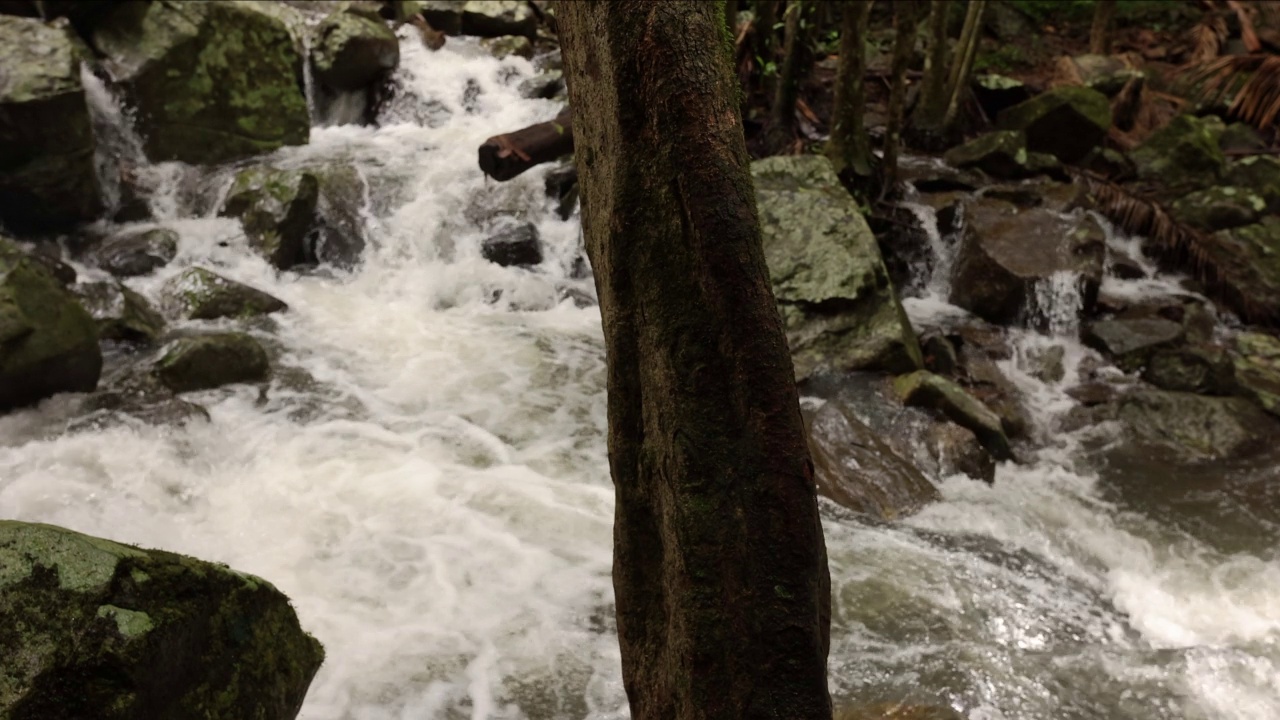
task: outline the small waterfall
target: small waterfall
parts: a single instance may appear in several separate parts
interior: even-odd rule
[[[1068,271],[1058,271],[1036,282],[1030,312],[1034,324],[1043,326],[1051,337],[1072,337],[1078,334],[1080,314],[1083,309],[1082,278],[1078,272]]]
[[[122,102],[96,73],[90,63],[81,63],[80,73],[95,137],[95,165],[106,204],[111,215],[119,210],[124,199],[124,181],[133,177],[136,168],[146,164],[142,140],[133,128],[133,124]]]

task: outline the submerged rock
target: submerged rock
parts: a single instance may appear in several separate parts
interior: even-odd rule
[[[394,33],[378,15],[357,5],[344,8],[326,17],[315,30],[311,46],[311,60],[317,81],[335,90],[352,91],[363,89],[396,68],[399,63],[399,42]]]
[[[178,232],[165,228],[146,228],[148,229],[123,231],[109,237],[91,251],[88,259],[99,267],[118,277],[129,277],[145,275],[170,263],[177,254]]]
[[[97,324],[99,337],[103,339],[142,343],[152,343],[164,329],[164,320],[144,297],[116,281],[83,283],[74,287],[74,291]]]
[[[287,304],[269,294],[244,284],[226,278],[204,268],[193,267],[186,270],[169,282],[164,289],[164,307],[168,312],[187,319],[208,320],[226,317],[243,318],[273,313],[287,309]]]
[[[47,24],[37,19],[0,16],[0,121],[0,221],[15,232],[41,232],[60,229],[96,218],[104,209],[94,164],[94,142],[89,111],[81,78],[82,46],[64,21]]]
[[[1015,459],[1000,418],[993,411],[954,382],[926,371],[918,371],[898,378],[893,382],[895,390],[905,405],[931,408],[939,411],[959,425],[973,432],[995,459],[1002,460]]]
[[[0,616],[10,619],[0,633],[0,716],[16,718],[180,718],[288,720],[295,717],[324,655],[321,644],[302,630],[287,598],[267,582],[220,565],[162,551],[140,549],[49,525],[0,520]]]
[[[923,366],[917,339],[897,296],[874,237],[851,196],[842,187],[825,157],[812,156],[774,157],[752,163],[765,253],[775,294],[785,325],[798,379],[803,380],[818,369],[852,370],[867,369],[904,372]]]
[[[93,45],[106,56],[109,72],[120,82],[130,103],[136,108],[136,120],[148,158],[153,161],[177,160],[195,164],[216,164],[269,152],[282,146],[306,144],[310,125],[303,87],[302,58],[286,23],[278,15],[279,8],[265,8],[249,2],[136,2],[121,4],[102,19],[93,32]]]
[[[510,226],[485,239],[482,243],[481,252],[484,258],[499,265],[528,267],[540,264],[543,260],[540,238],[537,228],[531,223],[519,223]]]
[[[140,364],[126,368],[105,379],[99,389],[87,398],[83,407],[89,414],[72,425],[68,430],[97,429],[131,421],[157,426],[172,427],[182,426],[194,421],[210,421],[209,413],[203,406],[181,399]]]
[[[257,340],[244,333],[229,332],[204,334],[179,338],[165,347],[154,366],[154,372],[161,383],[175,392],[185,392],[213,388],[228,384],[260,382],[266,379],[270,371],[270,364],[265,350]]]
[[[0,411],[31,404],[60,392],[87,392],[95,388],[101,372],[102,358],[95,321],[75,298],[38,262],[28,257],[12,242],[0,236]]]
[[[1060,86],[1001,112],[996,120],[1000,129],[1025,132],[1028,151],[1048,153],[1067,163],[1077,162],[1104,140],[1111,124],[1111,110],[1106,96],[1090,88],[1075,86]]]
[[[1155,132],[1130,154],[1140,178],[1157,182],[1171,188],[1189,188],[1213,186],[1222,175],[1226,164],[1225,157],[1217,142],[1221,131],[1221,124],[1183,114],[1176,117],[1169,123]]]
[[[891,519],[911,513],[940,497],[937,490],[918,469],[891,449],[869,428],[839,403],[827,402],[809,418],[809,443],[814,464],[816,485],[820,494],[855,512]]]

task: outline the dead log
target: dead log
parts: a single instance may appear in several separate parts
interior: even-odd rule
[[[536,165],[555,160],[574,151],[571,110],[567,106],[554,120],[537,124],[512,132],[488,138],[479,148],[479,167],[488,176],[498,181],[510,180]]]

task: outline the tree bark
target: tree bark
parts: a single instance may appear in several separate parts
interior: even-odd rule
[[[1111,49],[1111,26],[1116,10],[1116,0],[1098,0],[1095,7],[1095,11],[1090,32],[1090,53],[1104,55],[1109,54]]]
[[[865,111],[865,39],[873,0],[856,0],[843,7],[843,13],[831,133],[826,149],[826,153],[839,177],[854,194],[864,199],[874,191],[874,169],[870,142],[862,119]]]
[[[795,116],[799,87],[798,77],[800,68],[799,58],[805,39],[801,20],[804,9],[804,0],[789,0],[785,13],[783,57],[776,81],[772,102],[766,145],[771,153],[783,152],[795,139]]]
[[[554,120],[537,124],[509,133],[489,138],[479,148],[479,167],[487,175],[498,181],[510,180],[536,165],[555,160],[574,151],[573,121],[571,107],[566,107]]]
[[[950,136],[959,117],[959,107],[969,84],[979,42],[981,29],[981,18],[986,6],[986,0],[970,0],[964,26],[952,62],[952,74],[950,78],[948,91],[949,97],[946,113],[943,120],[943,133]]]
[[[916,0],[893,0],[893,21],[896,31],[891,66],[892,81],[888,109],[888,117],[883,150],[884,180],[883,187],[886,192],[893,194],[897,179],[897,169],[904,116],[907,71],[914,50],[919,14]]]
[[[584,235],[600,298],[607,361],[610,469],[615,484],[614,585],[624,681],[634,720],[830,720],[831,708],[826,683],[830,590],[812,472],[789,353],[765,263],[721,5],[698,0],[595,0],[561,4],[560,27],[565,69],[575,117]]]
[[[919,100],[912,115],[910,124],[912,143],[925,149],[934,149],[943,144],[942,125],[945,116],[948,98],[948,50],[947,19],[949,0],[931,0],[928,24],[929,43],[923,82]]]

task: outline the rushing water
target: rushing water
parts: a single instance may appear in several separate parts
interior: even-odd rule
[[[580,245],[577,220],[560,221],[542,194],[542,168],[505,184],[486,182],[475,167],[475,148],[485,137],[555,116],[553,102],[521,99],[515,88],[535,70],[519,57],[497,61],[463,38],[431,54],[405,33],[400,97],[386,108],[381,128],[316,127],[309,146],[282,150],[273,160],[286,166],[339,158],[356,164],[365,183],[370,247],[353,273],[278,273],[248,251],[237,223],[211,215],[230,176],[171,165],[143,168],[159,223],[181,232],[180,256],[168,269],[129,284],[153,298],[162,283],[191,264],[203,264],[283,298],[291,310],[250,328],[272,347],[277,373],[266,393],[241,386],[194,394],[213,420],[180,428],[124,425],[63,434],[75,400],[59,397],[36,409],[0,417],[0,514],[216,560],[270,579],[293,599],[303,625],[324,643],[328,654],[301,715],[319,719],[621,718],[627,716],[612,621],[611,554],[612,497],[605,447],[604,361],[598,311],[560,300]],[[976,720],[1110,719],[1274,720],[1280,713],[1280,562],[1267,518],[1229,547],[1179,526],[1176,514],[1199,513],[1196,507],[1144,505],[1113,489],[1080,460],[1080,436],[1056,431],[1087,351],[1072,339],[1020,332],[1005,371],[1029,394],[1041,449],[1020,466],[1002,465],[994,487],[960,477],[938,478],[945,499],[896,524],[869,523],[824,504],[834,597],[830,682],[838,700],[950,703]],[[534,270],[500,268],[481,259],[478,247],[487,227],[504,215],[536,223],[548,258]],[[1045,384],[1026,370],[1024,358],[1054,344],[1064,347],[1065,379]],[[932,296],[908,304],[918,326],[956,316],[931,282]]]

